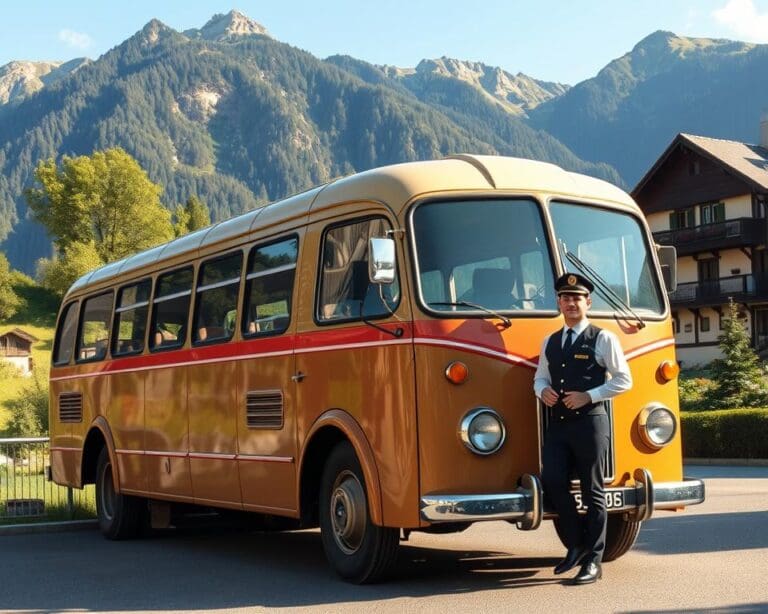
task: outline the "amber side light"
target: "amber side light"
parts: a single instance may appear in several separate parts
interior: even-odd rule
[[[659,367],[659,373],[662,378],[666,381],[670,381],[676,378],[679,374],[680,368],[677,362],[673,361],[663,361]]]
[[[447,379],[454,384],[461,384],[468,378],[468,368],[464,363],[457,361],[451,363],[446,367],[445,374]]]

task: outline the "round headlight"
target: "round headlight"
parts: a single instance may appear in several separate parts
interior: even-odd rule
[[[670,443],[676,433],[677,427],[677,421],[672,411],[660,404],[652,404],[643,408],[640,415],[638,424],[641,437],[646,444],[652,448],[658,449]]]
[[[503,445],[505,438],[505,428],[500,416],[493,410],[489,408],[477,408],[467,413],[460,422],[459,433],[462,440],[467,447],[476,454],[485,455],[494,453]]]

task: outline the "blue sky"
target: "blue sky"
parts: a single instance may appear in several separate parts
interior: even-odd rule
[[[95,58],[125,40],[155,17],[178,31],[202,26],[214,13],[225,13],[234,8],[265,26],[274,38],[306,50],[321,58],[340,52],[372,63],[414,67],[420,59],[444,56],[479,61],[514,73],[522,72],[539,79],[574,84],[595,75],[605,64],[629,51],[639,40],[659,29],[686,36],[733,39],[758,43],[768,43],[768,0],[539,0],[494,0],[454,2],[450,0],[326,0],[266,2],[240,0],[195,2],[191,0],[67,0],[27,0],[3,3],[0,24],[0,67],[12,60],[66,60],[82,56]]]

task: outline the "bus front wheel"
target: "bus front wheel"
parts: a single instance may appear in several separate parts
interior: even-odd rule
[[[631,549],[635,542],[639,533],[642,523],[639,521],[626,520],[622,514],[609,514],[607,520],[606,543],[602,561],[609,562],[615,560],[622,556]],[[558,536],[563,544],[565,544],[558,519],[556,517],[553,521]]]
[[[384,577],[395,562],[399,543],[399,529],[375,526],[370,519],[364,476],[352,445],[348,442],[342,442],[333,449],[325,465],[321,481],[320,502],[320,515],[321,538],[327,559],[341,577],[357,584],[374,582]]]
[[[112,540],[129,539],[135,537],[140,533],[144,519],[147,514],[146,503],[143,499],[129,496],[118,493],[115,488],[110,457],[107,449],[103,448],[100,453],[97,464],[96,487],[95,486],[97,516],[100,530],[105,537]]]

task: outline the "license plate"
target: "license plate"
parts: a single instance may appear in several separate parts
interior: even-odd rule
[[[624,497],[624,492],[621,490],[605,490],[606,510],[623,508],[625,504]],[[583,502],[581,492],[572,492],[572,495],[576,503],[577,509],[581,511],[586,510],[586,506]]]

